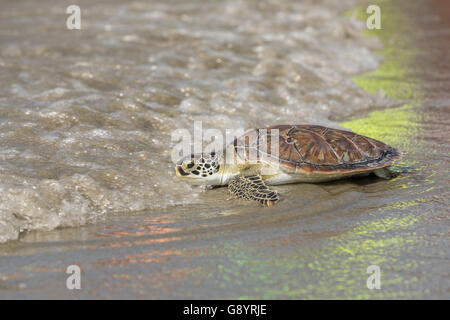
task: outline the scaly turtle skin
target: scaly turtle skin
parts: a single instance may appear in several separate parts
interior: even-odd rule
[[[266,185],[273,185],[303,182],[313,183],[328,181],[356,176],[363,176],[373,173],[382,178],[388,179],[394,177],[387,167],[402,158],[401,152],[379,141],[347,131],[313,125],[281,125],[252,130],[237,138],[220,153],[193,154],[179,161],[176,167],[176,173],[178,177],[194,184],[229,186],[230,193],[238,197],[255,201],[268,206],[275,204],[279,200],[276,192],[269,189]]]

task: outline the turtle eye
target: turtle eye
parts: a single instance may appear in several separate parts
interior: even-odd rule
[[[195,163],[191,162],[187,164],[187,168],[191,169],[194,165],[194,164]]]

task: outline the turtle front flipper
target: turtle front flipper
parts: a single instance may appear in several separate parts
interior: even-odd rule
[[[279,197],[276,191],[270,190],[259,175],[248,175],[246,176],[240,175],[235,177],[230,181],[228,185],[228,189],[230,193],[237,197],[242,198],[246,200],[252,200],[256,201],[262,205],[266,206],[270,206],[274,205],[279,201]]]

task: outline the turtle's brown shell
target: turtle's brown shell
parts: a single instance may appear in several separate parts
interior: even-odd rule
[[[356,134],[352,132],[315,125],[279,125],[266,128],[255,129],[234,140],[234,146],[237,156],[244,160],[255,158],[269,162],[277,162],[285,170],[295,173],[343,173],[373,170],[391,165],[402,157],[401,152],[386,144],[377,140]],[[272,138],[271,129],[278,129],[279,156],[272,153]]]

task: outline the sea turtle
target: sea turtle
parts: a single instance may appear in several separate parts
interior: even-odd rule
[[[175,167],[176,175],[183,180],[191,183],[212,186],[223,186],[228,185],[229,192],[236,197],[256,201],[265,206],[271,206],[278,202],[279,198],[278,193],[266,186],[293,183],[311,183],[322,182],[356,176],[365,176],[372,173],[381,178],[390,179],[395,175],[386,168],[402,158],[402,153],[380,141],[347,131],[316,125],[279,125],[266,128],[252,130],[237,138],[221,152],[207,152],[199,154],[192,154],[180,160]]]

